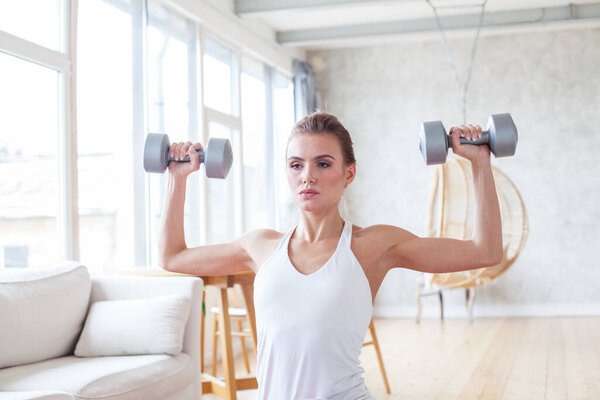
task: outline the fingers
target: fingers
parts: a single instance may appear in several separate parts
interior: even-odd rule
[[[183,142],[177,142],[179,143],[175,143],[171,144],[169,151],[170,155],[173,159],[177,161],[182,160],[185,156],[185,152],[184,148],[185,148],[187,144]]]
[[[471,124],[467,125],[462,125],[455,127],[450,128],[450,134],[457,133],[456,136],[460,137],[464,137],[469,140],[474,140],[479,138],[482,134],[482,128],[478,125],[474,125]]]
[[[191,159],[193,153],[198,157],[197,150],[204,150],[203,146],[199,143],[194,143],[187,141],[189,142],[184,142],[172,143],[169,149],[169,157],[174,159],[178,161],[184,159],[189,154]]]
[[[192,144],[189,142],[191,145],[188,147],[187,152],[189,155],[191,164],[191,168],[195,171],[195,170],[199,169],[200,159],[200,157],[198,153],[198,150],[204,151],[203,146],[199,143]]]

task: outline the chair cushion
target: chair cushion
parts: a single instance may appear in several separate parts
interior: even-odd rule
[[[84,357],[148,354],[159,354],[163,353],[177,355],[182,351],[184,331],[190,310],[190,298],[184,295],[174,294],[149,298],[103,301],[94,302],[91,307],[80,338],[77,344],[74,355]]]
[[[72,263],[56,267],[39,269],[0,270],[0,315],[2,319],[2,327],[0,331],[0,368],[14,366],[72,354],[83,325],[88,307],[91,290],[91,282],[87,269],[78,263]]]
[[[69,356],[0,370],[0,392],[9,391],[44,390],[66,392],[77,398],[112,399],[161,399],[186,387],[193,378],[193,367],[190,357],[183,352],[176,356],[164,355],[121,356],[88,358]]]

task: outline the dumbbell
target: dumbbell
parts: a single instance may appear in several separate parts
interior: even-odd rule
[[[460,143],[465,144],[480,145],[487,144],[495,157],[502,157],[514,155],[518,139],[518,133],[515,125],[509,113],[489,115],[486,129],[478,139],[470,140],[464,138],[460,138]],[[445,163],[448,152],[448,148],[452,148],[451,136],[447,134],[441,121],[432,121],[428,122],[423,122],[421,126],[419,141],[419,148],[427,165]]]
[[[206,176],[212,178],[218,178],[222,179],[226,178],[232,165],[233,157],[230,141],[228,139],[212,138],[209,141],[205,151],[201,150],[197,150],[200,157],[200,163],[205,163]],[[144,158],[143,165],[146,172],[157,173],[164,173],[170,162],[190,162],[189,155],[181,160],[176,160],[169,156],[170,143],[167,134],[162,134],[148,133],[144,147]]]

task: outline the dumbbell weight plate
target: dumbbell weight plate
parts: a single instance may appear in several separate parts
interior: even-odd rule
[[[167,135],[161,134],[149,133],[146,138],[144,147],[143,164],[145,172],[160,173],[164,173],[169,163],[168,156],[170,143]]]
[[[233,155],[231,145],[229,140],[225,139],[211,138],[208,143],[206,151],[204,152],[206,173],[207,176],[213,178],[218,178],[223,179],[227,177],[233,161]]]
[[[422,122],[419,139],[419,148],[427,165],[440,164],[445,162],[448,151],[448,144],[446,132],[442,122],[440,121]]]
[[[518,132],[513,120],[509,113],[490,115],[488,119],[486,130],[489,134],[489,140],[488,145],[493,154],[497,157],[513,156],[515,153],[518,140]]]

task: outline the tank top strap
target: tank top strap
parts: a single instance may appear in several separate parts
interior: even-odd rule
[[[344,227],[342,232],[342,236],[340,246],[349,249],[351,248],[352,226],[352,223],[349,221],[345,221]]]
[[[288,244],[292,234],[296,228],[298,224],[294,224],[286,233],[282,238],[280,241],[276,251],[279,251],[283,247],[287,253]]]

